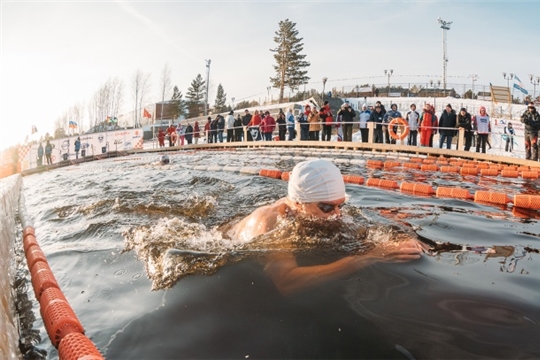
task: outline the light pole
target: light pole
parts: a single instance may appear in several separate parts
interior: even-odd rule
[[[478,76],[477,74],[472,74],[468,76],[471,77],[472,84],[471,91],[471,99],[475,98],[474,97],[474,84],[476,80],[477,82]]]
[[[434,82],[431,78],[430,83],[430,84],[432,88],[432,94],[435,102],[435,86],[436,82],[435,84]]]
[[[446,96],[446,89],[447,81],[446,83],[447,73],[447,64],[448,60],[447,55],[447,31],[450,30],[450,26],[453,22],[445,21],[439,17],[438,20],[439,24],[441,24],[442,33],[443,49],[443,82],[444,96]]]
[[[270,100],[270,94],[271,86],[268,86],[267,89],[268,95],[267,102],[271,101]]]
[[[503,78],[507,80],[507,87],[510,88],[509,86],[509,82],[514,78],[514,74],[513,73],[509,73],[503,72],[502,75],[503,73]]]
[[[536,86],[540,84],[540,77],[538,76],[534,76],[531,74],[530,73],[529,78],[532,85],[533,83],[533,85],[533,105],[536,99]]]
[[[388,80],[388,87],[387,96],[389,96],[390,86],[390,77],[391,77],[393,73],[393,69],[387,70],[385,68],[384,73],[387,76]]]
[[[328,79],[327,77],[323,77],[322,80],[323,84],[322,99],[324,105],[325,86],[325,85]]]
[[[204,115],[207,116],[207,109],[208,99],[209,81],[209,77],[211,60],[207,58],[206,63],[207,72],[206,85],[205,99],[204,108]]]
[[[232,110],[236,109],[235,108],[234,101],[235,101],[235,97],[233,97],[231,98],[232,106]]]

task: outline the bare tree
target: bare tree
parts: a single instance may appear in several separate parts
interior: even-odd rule
[[[117,118],[121,110],[121,106],[123,101],[123,82],[117,78],[110,79],[98,89],[94,94],[88,105],[90,120],[92,126],[103,125],[108,120]]]
[[[171,78],[171,71],[168,65],[169,64],[165,64],[161,74],[161,82],[160,86],[161,98],[162,103],[161,106],[161,110],[160,119],[162,119],[163,115],[163,104],[165,100],[165,98],[169,98],[171,90],[172,83]]]
[[[139,69],[137,69],[132,78],[132,94],[134,98],[134,126],[138,128],[141,124],[142,113],[141,113],[145,98],[150,86],[150,74],[146,74]]]

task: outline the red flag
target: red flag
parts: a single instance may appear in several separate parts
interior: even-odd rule
[[[151,118],[151,114],[145,109],[144,108],[143,117],[147,118]]]

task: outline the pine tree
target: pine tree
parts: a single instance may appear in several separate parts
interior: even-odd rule
[[[220,113],[225,111],[226,109],[226,93],[224,93],[223,85],[219,84],[217,89],[217,93],[215,101],[214,110],[215,113]]]
[[[204,95],[206,88],[205,82],[199,73],[193,81],[188,89],[186,97],[187,99],[187,109],[189,118],[196,117],[201,113],[204,106]]]
[[[279,30],[275,32],[274,40],[277,44],[276,49],[269,49],[276,54],[273,55],[276,62],[274,66],[276,73],[275,77],[270,78],[273,88],[280,88],[279,101],[282,102],[284,95],[284,91],[285,87],[289,87],[293,91],[299,88],[299,86],[308,82],[307,70],[302,69],[309,67],[310,63],[304,60],[306,56],[301,54],[304,45],[302,42],[303,38],[298,38],[298,30],[295,29],[296,23],[293,23],[288,19],[279,22]]]
[[[171,98],[173,106],[172,107],[170,111],[171,117],[174,119],[176,119],[183,115],[185,116],[186,110],[186,105],[184,100],[183,99],[183,95],[177,86],[174,86],[173,93],[172,97]]]

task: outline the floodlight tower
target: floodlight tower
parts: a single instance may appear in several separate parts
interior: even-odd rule
[[[446,96],[446,91],[447,65],[448,60],[447,55],[447,31],[450,30],[450,25],[453,23],[450,21],[445,21],[439,17],[438,20],[439,24],[441,24],[443,45],[443,84],[444,96]]]
[[[204,106],[204,115],[207,116],[208,108],[207,110],[208,102],[208,98],[209,84],[209,80],[210,68],[211,60],[209,59],[205,59],[207,71],[206,84]]]

